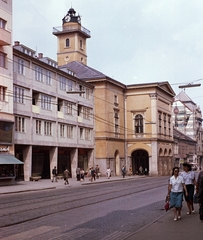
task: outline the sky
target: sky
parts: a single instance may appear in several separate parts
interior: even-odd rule
[[[91,31],[91,38],[87,40],[87,65],[124,84],[135,84],[168,81],[176,94],[183,90],[178,87],[187,84],[195,84],[200,83],[202,86],[194,88],[186,88],[185,92],[203,111],[203,13],[203,0],[118,0],[114,1],[104,0],[13,0],[13,42],[18,40],[22,44],[41,53],[46,57],[56,60],[57,46],[57,38],[52,33],[53,27],[57,27],[62,25],[62,19],[71,7],[75,8],[76,14],[81,14],[81,25]]]

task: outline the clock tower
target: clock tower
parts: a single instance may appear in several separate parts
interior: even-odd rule
[[[57,58],[58,66],[61,66],[70,62],[74,61],[78,61],[87,64],[86,42],[86,38],[90,38],[90,31],[82,26],[81,23],[81,17],[80,15],[76,15],[76,11],[72,8],[70,8],[66,15],[62,20],[62,26],[60,27],[54,27],[53,29],[53,33],[56,37],[57,35],[58,43]]]

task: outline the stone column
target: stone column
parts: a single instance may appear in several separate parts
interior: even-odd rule
[[[149,159],[149,175],[152,176],[158,176],[158,155],[157,151],[158,147],[157,141],[152,141],[151,148],[152,146],[152,155]]]
[[[151,115],[152,131],[152,135],[155,137],[157,134],[158,120],[157,113],[158,115],[157,111],[158,107],[157,106],[157,95],[156,93],[152,93],[151,95],[150,93],[151,107]]]
[[[90,149],[88,152],[88,170],[90,167],[91,166],[95,167],[94,158],[94,153],[93,155],[94,151]]]
[[[51,148],[49,152],[50,160],[50,178],[52,178],[52,170],[56,165],[56,168],[58,168],[57,164],[58,156],[58,147],[54,147],[52,148]]]
[[[76,169],[78,165],[78,149],[73,149],[71,152],[70,156],[71,158],[71,168],[72,178],[76,178]]]
[[[32,146],[28,146],[24,148],[23,150],[23,154],[24,170],[24,181],[30,181],[32,166]]]

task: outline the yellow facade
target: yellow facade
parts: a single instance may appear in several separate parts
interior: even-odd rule
[[[148,174],[152,176],[163,175],[168,175],[173,167],[172,149],[173,139],[172,116],[171,105],[175,94],[170,86],[168,82],[129,85],[125,85],[89,67],[81,64],[82,53],[78,47],[82,38],[85,44],[84,53],[86,56],[86,38],[91,35],[82,35],[80,29],[72,33],[70,29],[74,28],[72,23],[65,23],[67,31],[55,34],[58,38],[58,65],[60,66],[65,64],[64,60],[67,53],[70,57],[66,66],[75,72],[81,79],[94,85],[94,95],[95,112],[94,116],[95,122],[95,165],[98,164],[103,174],[109,166],[112,171],[112,175],[120,175],[122,166],[125,165],[127,170],[132,166],[134,174]],[[71,46],[69,49],[64,48],[64,43],[67,38],[70,38]],[[143,171],[138,170],[142,164]],[[77,61],[73,64],[71,64],[72,61]]]

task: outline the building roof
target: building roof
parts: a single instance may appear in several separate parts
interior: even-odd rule
[[[197,107],[197,106],[187,94],[183,91],[181,91],[174,99],[174,101],[181,101],[188,109],[192,111],[196,109]]]
[[[103,73],[96,70],[84,64],[77,61],[72,61],[74,62],[67,63],[67,64],[60,67],[60,69],[67,68],[75,72],[78,78],[85,80],[86,79],[95,79],[106,78],[107,76],[103,74]]]
[[[173,135],[174,139],[179,139],[192,142],[195,143],[197,142],[191,138],[178,130],[175,128],[173,128]]]
[[[144,83],[128,85],[126,85],[114,79],[113,79],[99,71],[96,70],[82,63],[77,61],[73,61],[73,62],[68,63],[60,67],[60,69],[68,69],[76,73],[76,76],[80,79],[88,82],[91,83],[99,80],[102,81],[106,80],[120,86],[124,88],[131,89],[140,88],[140,87],[144,88],[153,87],[158,87],[163,90],[170,94],[173,98],[175,95],[175,93],[169,83],[165,81],[165,82]]]

